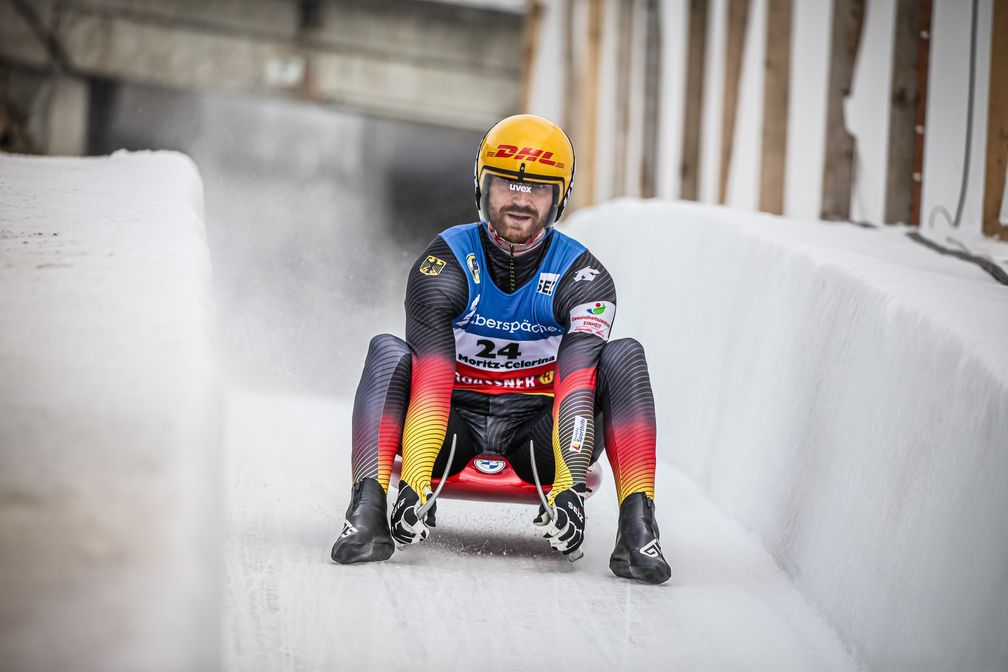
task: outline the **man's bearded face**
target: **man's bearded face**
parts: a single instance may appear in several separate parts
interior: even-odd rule
[[[492,176],[490,181],[488,206],[490,223],[499,236],[512,243],[519,244],[526,243],[547,226],[547,217],[552,213],[555,185],[530,182],[514,181]]]

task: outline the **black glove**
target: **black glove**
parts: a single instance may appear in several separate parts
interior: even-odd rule
[[[576,489],[572,488],[563,491],[556,496],[553,503],[556,516],[552,520],[544,507],[540,505],[539,514],[533,523],[545,532],[543,536],[549,540],[552,547],[565,555],[569,555],[575,552],[583,542],[585,523],[585,515],[582,495]]]
[[[436,501],[426,513],[423,520],[418,520],[417,511],[421,506],[419,495],[408,485],[400,480],[398,497],[391,514],[391,534],[396,541],[402,544],[412,544],[425,540],[429,534],[428,527],[435,527]],[[426,496],[430,497],[431,494],[429,490]]]

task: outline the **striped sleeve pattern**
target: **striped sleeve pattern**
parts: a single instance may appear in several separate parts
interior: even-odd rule
[[[425,501],[425,491],[429,488],[434,462],[444,442],[454,382],[455,358],[455,344],[451,320],[464,311],[468,297],[468,282],[464,271],[443,239],[437,237],[422,254],[410,272],[406,295],[406,339],[413,351],[410,399],[402,439],[402,480],[415,490]],[[424,264],[431,256],[444,263],[434,275],[430,271],[432,266]],[[421,272],[423,266],[428,273]]]
[[[556,472],[551,497],[571,487],[584,484],[591,458],[595,439],[595,415],[596,369],[599,356],[607,341],[593,334],[567,331],[561,342],[557,357],[553,412],[554,418],[553,447]],[[584,252],[572,265],[558,283],[554,309],[556,320],[566,329],[570,329],[570,311],[576,306],[591,302],[603,301],[616,304],[615,284],[603,265],[589,252]],[[591,279],[577,280],[582,269],[592,269]]]
[[[654,500],[656,456],[656,425],[655,406],[643,346],[631,339],[620,339],[607,345],[602,355],[599,370],[599,387],[605,426],[604,431],[605,450],[613,472],[619,504],[630,494],[641,492]]]
[[[387,493],[394,458],[399,449],[403,424],[409,393],[411,354],[407,344],[395,336],[383,334],[372,339],[361,379],[355,397],[352,421],[352,476],[354,484],[362,478],[374,478]]]

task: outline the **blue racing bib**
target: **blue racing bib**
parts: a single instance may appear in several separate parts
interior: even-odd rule
[[[532,279],[512,294],[507,294],[495,285],[489,273],[479,233],[480,222],[452,227],[441,234],[467,275],[469,290],[467,309],[452,321],[456,348],[455,389],[469,389],[490,394],[515,393],[552,394],[556,356],[564,330],[556,320],[553,307],[554,294],[559,281],[578,257],[587,250],[583,245],[554,229],[546,234],[553,237],[550,247]]]

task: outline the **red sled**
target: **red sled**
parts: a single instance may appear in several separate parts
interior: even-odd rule
[[[460,472],[447,478],[439,496],[444,498],[507,503],[540,504],[540,498],[535,484],[521,479],[504,456],[493,453],[483,453],[473,458]],[[589,467],[586,479],[587,490],[586,497],[590,497],[598,489],[601,482],[601,469],[597,462]],[[393,466],[392,475],[397,482],[401,471],[401,458],[397,455]],[[441,478],[432,478],[431,487],[437,492]],[[543,492],[548,495],[552,488],[552,484],[543,484]]]

